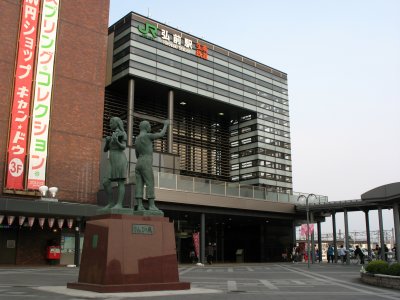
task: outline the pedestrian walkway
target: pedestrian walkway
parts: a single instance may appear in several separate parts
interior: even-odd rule
[[[226,299],[288,299],[299,300],[320,299],[327,296],[331,300],[342,300],[358,298],[363,300],[374,299],[400,299],[400,291],[369,286],[361,282],[359,272],[361,266],[334,264],[314,264],[307,268],[307,264],[301,263],[296,264],[288,263],[265,263],[261,264],[228,264],[199,267],[192,265],[184,265],[179,268],[180,280],[191,282],[191,290],[183,291],[167,291],[132,293],[124,293],[104,294],[70,289],[66,289],[66,283],[78,280],[78,268],[62,268],[58,267],[48,268],[0,268],[0,299],[79,299],[155,299],[166,300],[207,299],[211,300]]]

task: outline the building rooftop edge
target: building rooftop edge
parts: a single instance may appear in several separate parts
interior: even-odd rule
[[[230,52],[245,59],[255,63],[254,68],[258,65],[271,69],[273,71],[278,72],[284,75],[280,77],[286,80],[287,80],[287,73],[274,68],[250,58],[240,54],[234,51],[232,51],[226,48],[210,42],[204,39],[198,37],[179,29],[175,28],[163,23],[135,12],[132,11],[130,12],[108,27],[108,32],[109,34],[115,30],[116,25],[120,23],[120,22],[125,23],[125,19],[128,17],[132,18],[133,15],[135,15],[148,20],[155,22],[157,25],[160,24],[164,26],[183,33],[196,39],[201,40],[209,44],[224,50],[228,52],[228,57]],[[248,63],[242,60],[242,62],[248,64]],[[271,73],[271,74],[276,75],[276,74]]]

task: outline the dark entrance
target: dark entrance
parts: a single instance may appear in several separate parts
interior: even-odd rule
[[[16,228],[10,227],[7,225],[0,225],[5,227],[0,229],[0,264],[15,264],[16,260],[16,252],[18,231]]]
[[[292,248],[293,238],[292,221],[288,219],[276,219],[272,218],[216,214],[206,213],[205,224],[205,253],[207,257],[211,244],[213,250],[214,262],[255,262],[280,261],[283,253]],[[166,216],[174,221],[175,227],[176,242],[178,261],[181,263],[191,263],[190,252],[194,250],[192,235],[195,232],[200,232],[201,228],[200,222],[202,213],[194,212],[168,211],[164,210]]]

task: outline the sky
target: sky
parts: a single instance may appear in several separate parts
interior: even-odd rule
[[[301,0],[246,0],[191,1],[161,0],[111,0],[109,25],[114,23],[131,11],[144,15],[272,67],[288,74],[289,101],[294,191],[326,195],[330,201],[360,199],[360,195],[369,190],[382,185],[400,181],[400,17],[400,1],[394,0]],[[349,231],[365,230],[364,213],[349,213]],[[392,211],[384,210],[384,229],[391,229],[393,225]],[[378,229],[378,218],[376,212],[370,212],[370,230]],[[331,222],[329,217],[322,227],[322,232],[331,232]],[[337,214],[337,228],[343,230],[343,214]]]

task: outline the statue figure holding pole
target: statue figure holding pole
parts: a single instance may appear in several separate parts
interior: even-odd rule
[[[153,165],[153,141],[156,139],[162,138],[165,134],[169,124],[169,120],[165,120],[163,129],[157,133],[151,133],[151,127],[149,121],[142,121],[139,126],[140,132],[135,141],[135,149],[137,160],[135,171],[136,187],[135,195],[137,206],[137,211],[140,215],[142,213],[147,215],[163,215],[163,212],[157,208],[155,204],[154,181],[154,176],[152,167]],[[146,185],[146,193],[149,204],[149,209],[147,210],[143,207],[144,185]]]

